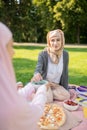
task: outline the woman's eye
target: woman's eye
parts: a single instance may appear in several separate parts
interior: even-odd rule
[[[60,41],[60,39],[57,39],[57,41]]]
[[[50,41],[54,42],[56,40],[53,39]]]

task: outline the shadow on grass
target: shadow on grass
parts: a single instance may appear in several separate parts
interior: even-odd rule
[[[41,50],[45,48],[45,45],[44,47],[42,46],[34,46],[28,45],[30,46],[14,46],[15,49],[25,49],[32,50],[41,49]],[[87,52],[87,48],[67,48],[66,46],[65,50],[75,52]]]
[[[70,52],[87,52],[87,48],[66,48],[64,49]]]
[[[45,45],[44,47],[42,46],[14,46],[15,49],[24,49],[33,50],[40,49],[44,49]]]

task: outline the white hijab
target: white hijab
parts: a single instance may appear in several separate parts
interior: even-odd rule
[[[65,41],[64,34],[62,30],[58,29],[57,30],[53,30],[48,32],[47,35],[47,44],[48,48],[47,46],[47,51],[49,55],[51,60],[54,64],[58,64],[61,56],[63,52]],[[59,37],[59,33],[61,37],[61,48],[60,46],[59,50],[55,51],[53,50],[50,44],[50,40],[51,38],[57,36],[55,37]]]
[[[17,93],[16,82],[15,75],[14,77],[14,72],[11,60],[10,59],[7,49],[7,44],[12,38],[12,34],[8,28],[2,23],[0,21],[0,130],[29,130],[29,129],[33,130],[37,130],[37,123],[39,119],[42,114],[45,102],[46,102],[46,87],[40,88],[37,93],[35,98],[31,104],[28,104],[26,100]],[[44,94],[41,94],[42,93]]]

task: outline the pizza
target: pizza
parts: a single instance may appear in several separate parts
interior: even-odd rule
[[[63,107],[59,106],[56,104],[46,104],[44,110],[44,112],[40,119],[38,125],[41,127],[39,128],[46,129],[50,129],[48,130],[53,129],[59,130],[57,129],[64,124],[66,120],[66,117]]]

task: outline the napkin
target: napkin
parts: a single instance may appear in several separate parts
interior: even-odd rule
[[[75,127],[81,123],[83,121],[81,119],[74,115],[72,113],[65,109],[66,116],[66,120],[65,124],[58,129],[59,130],[69,130]]]

